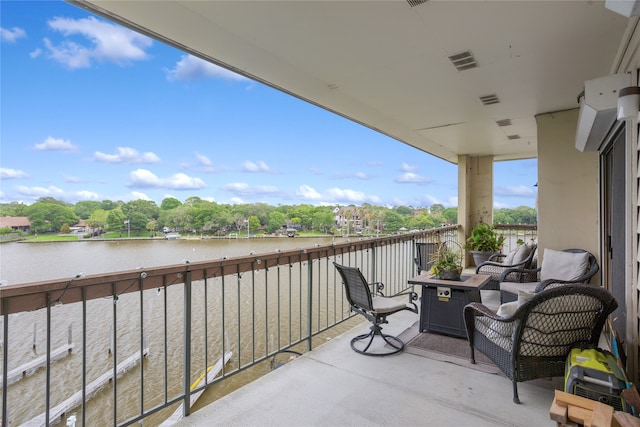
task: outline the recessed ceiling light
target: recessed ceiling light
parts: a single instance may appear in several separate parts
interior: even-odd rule
[[[510,140],[514,140],[522,138],[521,137],[520,135],[516,134],[514,135],[509,135],[506,137]]]
[[[496,121],[497,125],[501,127],[508,126],[512,125],[512,123],[511,119],[504,119]]]

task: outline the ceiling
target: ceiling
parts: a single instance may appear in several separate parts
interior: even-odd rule
[[[348,1],[154,1],[69,0],[74,4],[186,51],[320,106],[450,162],[457,163],[459,155],[493,155],[496,160],[536,158],[536,115],[579,107],[578,98],[585,81],[610,74],[629,18],[606,9],[603,1],[525,1],[360,0]],[[478,67],[457,70],[449,57],[466,52],[471,52]],[[481,98],[487,96],[498,103],[482,103]]]

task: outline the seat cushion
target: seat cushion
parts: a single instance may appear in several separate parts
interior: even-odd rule
[[[513,265],[513,261],[518,251],[518,249],[514,249],[507,254],[502,261],[503,264],[508,265]]]
[[[374,297],[372,300],[373,308],[375,312],[382,314],[395,312],[403,309],[407,307],[405,303],[399,302],[392,298],[384,297]]]
[[[525,244],[524,245],[520,245],[510,265],[514,265],[519,264],[525,261],[530,254],[532,249],[533,248],[529,245]]]
[[[500,292],[507,292],[518,296],[520,290],[529,292],[534,293],[537,286],[538,286],[539,282],[527,282],[523,283],[513,282],[500,282]]]
[[[552,279],[570,281],[577,280],[585,274],[589,265],[589,255],[587,252],[577,253],[558,251],[550,249],[545,249],[540,273],[540,277],[541,281]]]

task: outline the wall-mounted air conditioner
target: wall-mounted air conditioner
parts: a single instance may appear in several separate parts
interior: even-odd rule
[[[617,103],[620,89],[631,86],[631,76],[627,74],[614,74],[585,82],[584,95],[580,101],[580,110],[576,135],[576,148],[581,151],[597,151],[617,120]]]

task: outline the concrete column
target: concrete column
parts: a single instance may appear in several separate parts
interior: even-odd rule
[[[559,250],[570,248],[579,248],[587,250],[599,258],[599,161],[597,152],[580,152],[574,147],[579,109],[536,115],[538,142],[538,224],[539,264],[544,256],[544,248]],[[599,284],[599,274],[590,283]]]
[[[464,242],[475,225],[481,221],[489,224],[493,224],[493,156],[475,156],[461,155],[458,159],[458,222],[463,226],[460,232],[459,241]],[[466,255],[465,260],[465,266],[471,265],[472,258]]]

